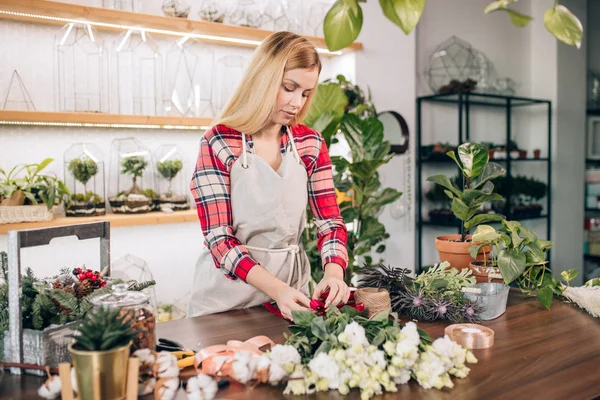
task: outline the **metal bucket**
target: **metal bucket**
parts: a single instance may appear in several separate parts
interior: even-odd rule
[[[506,311],[506,306],[510,287],[502,283],[490,282],[485,283],[478,283],[472,286],[472,288],[476,288],[481,290],[481,293],[477,294],[471,293],[465,293],[466,298],[476,303],[482,310],[479,315],[481,320],[492,320],[499,317]]]

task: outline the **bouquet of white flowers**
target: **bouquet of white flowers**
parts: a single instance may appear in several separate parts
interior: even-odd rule
[[[237,353],[233,365],[234,377],[244,383],[254,379],[275,385],[287,381],[284,394],[299,395],[334,389],[345,395],[353,388],[359,388],[363,400],[384,392],[396,392],[398,384],[406,384],[412,377],[424,388],[436,388],[453,387],[451,376],[465,378],[470,370],[465,364],[478,362],[472,353],[446,337],[433,340],[413,322],[408,322],[403,328],[398,325],[397,315],[387,310],[370,319],[364,318],[358,311],[346,306],[341,311],[333,307],[322,317],[309,312],[294,312],[295,325],[290,327],[292,334],[288,336],[286,345],[277,345],[269,352],[257,357],[245,352]]]

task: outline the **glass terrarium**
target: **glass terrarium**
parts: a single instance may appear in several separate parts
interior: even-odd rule
[[[214,52],[195,38],[183,37],[175,42],[167,52],[165,59],[164,96],[163,107],[165,115],[199,117],[211,117],[215,115],[215,108],[212,98],[214,59]]]
[[[109,203],[114,213],[145,213],[151,211],[154,207],[154,199],[156,198],[154,177],[151,152],[139,141],[133,137],[113,140],[111,148],[111,159],[109,181]]]
[[[141,0],[102,0],[102,6],[106,8],[114,9],[132,12],[142,12],[141,5]]]
[[[106,47],[101,35],[89,24],[71,22],[64,26],[55,36],[55,47],[57,98],[57,111],[104,112],[108,111],[107,81],[108,65]]]
[[[71,203],[65,207],[66,216],[94,216],[105,215],[106,211],[105,202],[105,184],[103,155],[96,145],[88,143],[77,143],[68,148],[64,154],[64,181],[71,194]]]
[[[117,69],[117,87],[119,114],[153,115],[159,115],[160,107],[160,86],[162,59],[157,42],[146,32],[132,29],[122,33],[115,41]]]
[[[218,113],[222,110],[229,100],[242,78],[249,61],[244,56],[228,55],[221,58],[216,62],[215,75],[215,85],[213,86],[215,93],[213,97]]]
[[[252,27],[258,27],[261,25],[264,13],[264,5],[262,1],[258,0],[238,0],[230,14],[225,16],[225,23],[241,26]]]
[[[159,196],[161,210],[166,211],[173,211],[186,210],[190,208],[188,200],[189,185],[188,178],[186,171],[189,171],[184,155],[176,145],[162,145],[154,152],[154,159],[156,163],[158,196]]]

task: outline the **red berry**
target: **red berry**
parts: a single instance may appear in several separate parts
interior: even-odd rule
[[[102,287],[102,288],[106,286],[106,282],[103,281],[100,286]]]
[[[90,280],[93,281],[97,281],[97,277],[94,275],[90,277]]]
[[[80,281],[84,280],[85,278],[84,274],[82,273],[81,273],[77,276]]]

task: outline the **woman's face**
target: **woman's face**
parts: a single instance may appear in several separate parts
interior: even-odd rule
[[[303,107],[309,95],[315,88],[317,84],[319,73],[317,68],[307,69],[302,69],[298,68],[285,72],[283,78],[277,97],[274,112],[271,119],[273,123],[283,125],[288,125],[294,117]]]

